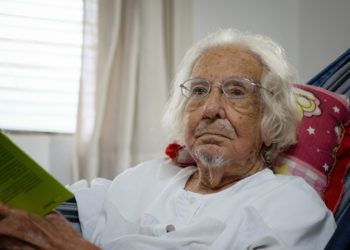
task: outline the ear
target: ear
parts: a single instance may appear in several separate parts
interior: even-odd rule
[[[271,165],[273,160],[271,152],[273,151],[271,151],[272,147],[272,144],[269,145],[271,146],[268,146],[264,144],[263,144],[261,149],[261,153],[260,154],[264,163],[266,166],[270,166]]]
[[[262,138],[264,146],[269,147],[270,147],[272,143],[272,139],[271,138],[267,138],[266,135],[263,135]]]

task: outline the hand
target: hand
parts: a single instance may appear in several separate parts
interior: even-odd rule
[[[64,250],[68,249],[95,250],[99,249],[98,247],[81,238],[81,237],[70,225],[63,216],[55,212],[52,212],[44,217],[41,217],[28,212],[10,207],[0,203],[0,243],[1,249],[12,249],[10,250],[19,249],[43,249]]]

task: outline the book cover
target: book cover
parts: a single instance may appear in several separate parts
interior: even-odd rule
[[[4,133],[0,132],[0,202],[7,204],[13,207],[20,208],[39,215],[44,215],[48,213],[65,201],[73,197],[73,194],[51,175],[8,138]]]

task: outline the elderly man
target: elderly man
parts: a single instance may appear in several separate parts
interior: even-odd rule
[[[164,123],[173,139],[184,145],[195,161],[194,167],[180,168],[170,159],[160,159],[146,162],[121,174],[112,181],[96,179],[89,188],[84,180],[71,186],[77,200],[83,239],[57,214],[50,214],[43,219],[18,210],[1,207],[0,235],[4,245],[28,246],[49,249],[94,249],[98,247],[105,249],[303,249],[323,249],[335,229],[334,219],[314,190],[298,177],[274,175],[268,166],[277,154],[296,142],[296,131],[299,119],[294,103],[290,82],[292,78],[281,48],[268,38],[232,30],[225,30],[209,36],[194,46],[186,55],[174,82],[173,93],[164,117]]]

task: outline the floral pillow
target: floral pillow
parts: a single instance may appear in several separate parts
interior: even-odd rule
[[[321,88],[308,85],[295,84],[295,92],[298,110],[304,116],[298,130],[298,143],[287,151],[280,154],[273,164],[273,168],[276,173],[301,176],[324,198],[324,192],[327,186],[329,176],[336,162],[336,154],[343,137],[345,125],[349,122],[350,115],[348,99],[344,96],[331,92]]]
[[[324,198],[324,192],[327,186],[329,176],[336,162],[336,154],[343,137],[345,124],[349,123],[350,113],[348,99],[344,96],[336,94],[321,88],[308,85],[298,84],[294,84],[297,106],[299,111],[303,117],[298,130],[298,143],[287,151],[280,154],[274,162],[272,167],[275,173],[300,176],[302,177]],[[170,144],[166,150],[166,154],[177,163],[178,166],[183,167],[196,164],[184,147],[177,144]]]

